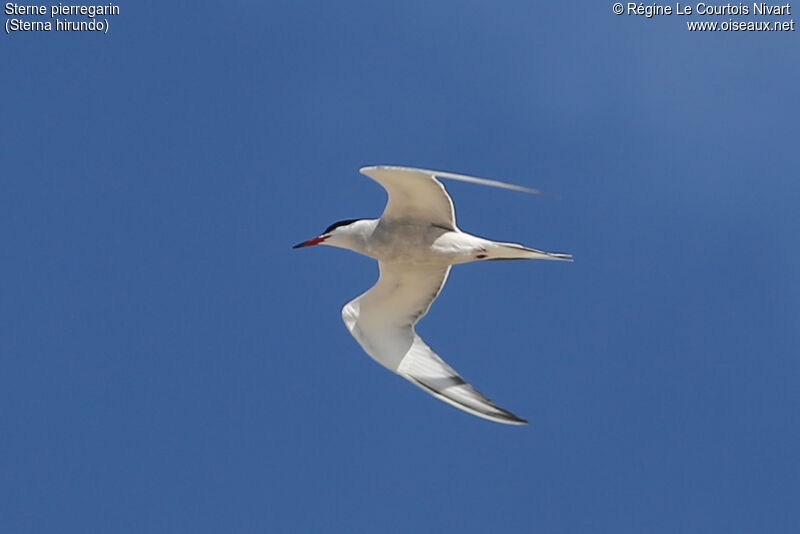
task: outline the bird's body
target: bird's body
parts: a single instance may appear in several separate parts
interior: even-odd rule
[[[358,230],[351,243],[350,249],[379,261],[415,264],[439,264],[446,265],[471,261],[474,257],[473,253],[480,250],[480,239],[461,232],[456,232],[436,226],[414,222],[406,222],[382,223],[380,219],[366,219],[359,222]]]
[[[361,219],[356,227],[351,240],[346,248],[380,261],[414,264],[428,264],[451,265],[481,260],[496,259],[565,259],[563,255],[553,254],[526,248],[512,243],[501,243],[475,236],[459,230],[452,230],[428,224],[410,221],[387,222],[380,219]]]
[[[349,249],[378,260],[380,272],[379,280],[370,290],[345,305],[341,314],[349,331],[373,359],[442,400],[474,415],[502,423],[523,425],[525,421],[496,406],[466,382],[422,341],[413,326],[426,313],[446,282],[451,265],[476,261],[502,259],[537,259],[570,260],[571,255],[544,252],[513,243],[496,242],[463,232],[456,226],[453,202],[436,176],[534,193],[538,191],[499,182],[449,173],[401,167],[364,167],[360,171],[380,183],[388,192],[389,200],[381,218],[340,221],[331,226],[320,236],[300,244],[296,248],[319,244],[325,244]]]

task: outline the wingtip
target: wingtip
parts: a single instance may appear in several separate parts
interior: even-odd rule
[[[402,376],[435,397],[456,408],[470,414],[489,421],[501,424],[515,425],[520,426],[528,424],[528,421],[518,417],[512,413],[496,405],[484,397],[485,401],[491,406],[492,411],[479,410],[475,406],[471,406],[450,397],[437,390],[414,376],[400,373]],[[463,384],[471,388],[469,384],[459,377]]]
[[[499,419],[490,419],[493,421],[498,423],[519,426],[529,425],[529,421],[518,417],[513,414],[508,413],[509,418]]]
[[[510,418],[502,417],[496,415],[492,418],[486,417],[480,417],[486,420],[500,424],[515,426],[525,426],[529,424],[527,420],[517,417],[512,414]]]
[[[503,410],[505,417],[503,420],[499,420],[495,419],[496,422],[513,425],[523,426],[529,424],[528,420],[523,419],[506,410]]]

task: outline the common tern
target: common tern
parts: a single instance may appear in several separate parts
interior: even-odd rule
[[[347,328],[368,355],[382,365],[439,399],[473,415],[500,423],[520,425],[528,422],[496,405],[465,381],[416,334],[415,325],[425,315],[445,284],[452,265],[475,261],[517,259],[572,260],[571,254],[545,252],[513,243],[492,241],[463,232],[457,227],[453,201],[437,177],[537,194],[542,192],[530,188],[453,173],[395,166],[369,166],[360,169],[361,173],[376,181],[388,192],[387,204],[380,219],[349,219],[334,223],[318,236],[293,246],[299,248],[321,244],[348,249],[375,259],[379,265],[379,279],[373,287],[342,307],[342,317]]]

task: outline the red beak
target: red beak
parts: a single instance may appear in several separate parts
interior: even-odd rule
[[[294,249],[307,247],[311,246],[316,245],[323,242],[328,237],[316,237],[304,242],[298,244],[293,246]]]

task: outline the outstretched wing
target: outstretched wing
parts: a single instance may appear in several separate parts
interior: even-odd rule
[[[446,172],[395,166],[370,166],[361,168],[360,172],[378,182],[388,193],[387,205],[381,218],[387,220],[409,222],[425,222],[451,230],[457,230],[453,202],[442,184],[437,178],[443,178],[537,194],[542,194],[537,190],[497,181]]]
[[[380,274],[378,282],[368,291],[347,304],[342,311],[343,319],[349,331],[369,355],[383,366],[400,375],[439,399],[476,416],[507,424],[524,424],[527,422],[498,407],[459,376],[457,372],[445,362],[415,333],[414,324],[425,315],[446,281],[450,266],[428,266],[379,262]]]

